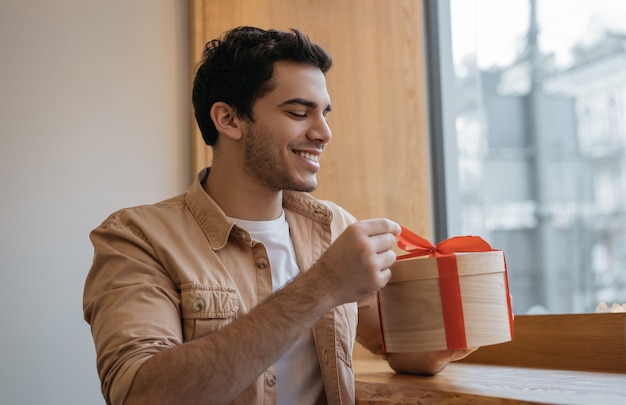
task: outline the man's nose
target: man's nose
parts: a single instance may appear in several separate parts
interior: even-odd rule
[[[309,131],[307,135],[309,139],[320,142],[324,144],[329,142],[332,138],[332,132],[325,117],[321,117],[317,119],[315,123]]]

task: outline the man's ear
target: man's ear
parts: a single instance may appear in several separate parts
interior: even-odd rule
[[[222,134],[231,139],[238,140],[242,137],[242,121],[237,117],[235,109],[227,103],[221,102],[217,102],[212,105],[210,112],[210,115],[217,129],[218,133]]]

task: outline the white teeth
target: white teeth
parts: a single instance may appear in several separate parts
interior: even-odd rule
[[[303,152],[299,151],[295,153],[302,157],[312,161],[314,162],[318,162],[319,160],[319,155],[313,154],[307,152]]]

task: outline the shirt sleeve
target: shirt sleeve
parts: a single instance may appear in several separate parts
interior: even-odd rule
[[[175,284],[168,275],[144,234],[136,227],[123,220],[125,213],[119,212],[114,214],[90,234],[94,249],[94,260],[86,280],[83,298],[84,319],[90,324],[97,356],[97,367],[101,382],[101,388],[107,404],[122,404],[127,396],[136,373],[146,359],[158,352],[182,343],[182,330],[180,314],[180,295]]]
[[[377,295],[375,294],[358,303],[359,311],[357,333],[356,340],[374,354],[383,354],[382,334],[378,306]]]

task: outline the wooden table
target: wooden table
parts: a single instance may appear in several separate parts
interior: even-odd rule
[[[395,374],[383,359],[354,359],[357,405],[410,404],[513,404],[626,405],[626,374],[610,373],[553,370],[461,363],[451,363],[438,375],[431,377]]]

